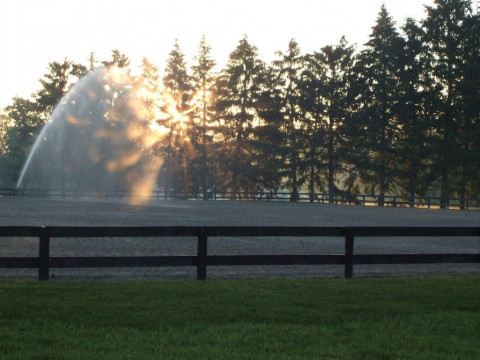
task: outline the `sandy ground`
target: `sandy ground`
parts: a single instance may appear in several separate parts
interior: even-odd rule
[[[10,225],[143,226],[183,225],[304,226],[480,226],[480,211],[456,211],[398,208],[384,208],[320,204],[271,202],[193,201],[151,201],[146,204],[131,205],[117,200],[66,200],[0,197],[0,226]],[[93,239],[51,239],[51,256],[192,255],[196,254],[196,239],[180,238],[161,239],[143,238],[111,238]],[[209,239],[209,254],[332,254],[343,253],[343,238],[213,238]],[[480,253],[480,238],[394,238],[358,238],[355,242],[355,253]],[[235,278],[280,277],[343,277],[343,266],[232,266],[228,267],[209,267],[207,273],[208,278],[230,279]],[[170,268],[98,269],[51,269],[51,276],[57,280],[88,279],[146,279],[171,278],[192,279],[196,277],[196,269],[188,267]],[[480,264],[429,264],[425,265],[388,265],[354,266],[354,276],[437,275],[480,274]],[[0,238],[0,256],[36,256],[38,252],[38,240],[26,238]],[[0,269],[0,278],[37,278],[37,269]]]

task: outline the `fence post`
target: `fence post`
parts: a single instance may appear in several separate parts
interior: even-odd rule
[[[353,274],[353,258],[354,240],[354,236],[353,229],[349,228],[345,228],[345,232],[345,278],[352,278]]]
[[[49,278],[49,252],[50,238],[46,227],[42,226],[40,229],[39,248],[39,273],[38,277],[39,281],[43,281],[43,280],[47,281]]]
[[[207,234],[205,228],[201,228],[200,232],[198,236],[197,260],[197,280],[206,280],[207,270]]]

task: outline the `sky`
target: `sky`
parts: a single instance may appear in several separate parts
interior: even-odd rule
[[[176,38],[190,65],[197,52],[199,43],[204,34],[212,50],[212,55],[219,67],[223,67],[240,40],[247,35],[250,42],[258,48],[260,59],[269,62],[274,59],[276,51],[286,51],[288,43],[292,37],[298,42],[303,53],[318,51],[324,46],[338,43],[342,35],[358,48],[367,41],[383,2],[399,27],[408,16],[418,20],[425,17],[424,5],[432,5],[433,0],[203,0],[176,0],[170,1],[150,0],[0,0],[0,109],[10,104],[14,96],[28,97],[40,88],[39,80],[47,71],[48,63],[67,59],[87,65],[91,51],[98,60],[110,60],[112,50],[117,49],[128,56],[136,67],[144,56],[162,69]]]

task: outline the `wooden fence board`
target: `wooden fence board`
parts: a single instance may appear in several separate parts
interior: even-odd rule
[[[94,267],[98,268],[119,267],[151,267],[174,266],[197,266],[197,256],[114,256],[112,257],[50,257],[50,267],[55,268],[89,268]]]
[[[207,265],[212,266],[246,265],[342,265],[345,263],[344,259],[344,255],[210,255],[207,259]]]
[[[353,266],[363,264],[421,264],[444,263],[480,263],[480,252],[469,254],[354,254],[354,237],[466,237],[480,237],[480,227],[267,227],[241,227],[236,226],[210,227],[193,226],[189,227],[172,226],[154,227],[84,227],[56,226],[52,227],[36,226],[0,226],[0,237],[37,237],[39,241],[39,257],[0,257],[0,268],[39,268],[39,280],[49,280],[49,268],[130,267],[191,266],[197,266],[197,279],[202,280],[206,279],[208,266],[255,265],[345,265],[345,278],[353,277]],[[50,239],[56,237],[70,238],[83,237],[195,237],[198,242],[197,255],[187,256],[150,256],[50,257]],[[289,255],[208,255],[208,237],[313,237],[337,237],[344,238],[344,254]]]
[[[39,258],[37,257],[0,257],[0,268],[38,268],[39,266]]]
[[[480,254],[462,254],[456,253],[454,254],[381,254],[353,255],[354,263],[356,265],[385,264],[424,264],[447,263],[480,263]]]
[[[423,237],[427,236],[436,237],[453,236],[451,237],[464,236],[480,236],[480,227],[350,227],[355,237],[399,237]]]

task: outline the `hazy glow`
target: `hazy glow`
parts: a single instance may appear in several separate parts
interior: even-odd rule
[[[195,108],[179,111],[174,97],[164,89],[151,92],[146,87],[146,82],[139,78],[132,78],[119,68],[108,68],[90,72],[73,87],[56,108],[32,149],[18,179],[17,187],[49,189],[53,187],[76,192],[101,191],[107,189],[115,189],[129,190],[135,193],[148,193],[152,191],[164,160],[162,148],[176,149],[182,146],[188,150],[191,146],[185,132],[186,125],[190,120],[189,115]]]
[[[131,58],[133,66],[139,65],[143,56],[162,68],[176,37],[189,62],[196,54],[201,37],[205,35],[219,66],[223,66],[240,39],[247,33],[251,42],[258,47],[261,58],[267,61],[273,60],[275,51],[285,50],[290,39],[295,38],[299,43],[303,52],[311,52],[329,44],[336,44],[343,34],[350,43],[362,44],[366,42],[381,5],[385,3],[390,13],[400,25],[408,15],[418,20],[424,17],[423,4],[432,4],[434,0],[340,0],[330,1],[308,0],[244,0],[240,1],[210,0],[180,0],[172,1],[130,0],[86,0],[79,2],[60,0],[1,0],[0,5],[0,35],[2,46],[2,56],[0,60],[0,109],[10,103],[13,96],[28,97],[40,87],[38,81],[46,71],[47,64],[52,61],[61,61],[65,58],[87,64],[90,52],[94,52],[98,60],[110,60],[111,50],[118,49]]]

